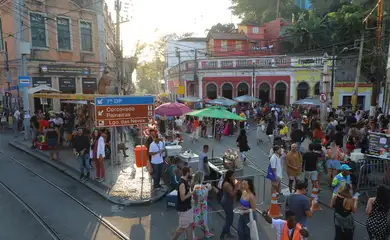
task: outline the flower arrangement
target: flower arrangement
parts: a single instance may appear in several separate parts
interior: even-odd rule
[[[228,151],[224,153],[223,158],[223,164],[226,169],[236,168],[238,166],[239,162],[239,156],[237,152],[238,151],[234,151],[234,152],[230,149],[228,149]]]

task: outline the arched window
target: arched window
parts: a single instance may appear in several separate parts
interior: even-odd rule
[[[264,103],[269,102],[270,98],[270,85],[267,83],[261,83],[259,87],[259,98],[261,101],[261,103]]]
[[[275,85],[275,97],[274,102],[279,105],[286,105],[287,101],[287,87],[285,83],[284,82],[280,82]]]
[[[213,83],[211,83],[207,85],[206,90],[206,94],[207,98],[212,99],[216,99],[217,97],[217,86]]]
[[[314,91],[314,95],[319,96],[321,91],[320,90],[320,82],[318,82],[315,84]]]
[[[238,83],[237,90],[237,97],[245,95],[248,95],[249,93],[249,87],[247,83],[243,83],[243,82],[239,84]]]
[[[309,97],[309,89],[310,89],[308,84],[305,82],[300,82],[297,87],[297,100],[305,99],[305,98]]]
[[[222,85],[222,92],[221,96],[230,99],[234,98],[233,97],[233,88],[231,84],[230,83],[226,83]]]

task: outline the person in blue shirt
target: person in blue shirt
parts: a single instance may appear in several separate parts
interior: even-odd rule
[[[335,176],[332,182],[333,191],[333,195],[336,195],[339,187],[342,183],[346,182],[347,184],[351,184],[351,176],[350,176],[352,168],[350,167],[346,164],[342,164],[339,169],[342,172]]]

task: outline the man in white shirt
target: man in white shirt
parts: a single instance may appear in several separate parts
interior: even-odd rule
[[[19,127],[20,115],[20,111],[17,109],[16,109],[13,115],[14,119],[13,125],[13,129],[16,136],[19,132]]]
[[[281,190],[281,180],[283,176],[283,171],[282,167],[281,158],[282,149],[278,146],[274,146],[273,148],[273,152],[274,152],[270,159],[270,165],[274,174],[276,178],[276,180],[274,181],[272,181],[272,189],[271,187],[272,193],[277,192],[275,193],[280,194]]]
[[[160,181],[162,173],[162,169],[164,160],[163,159],[165,151],[163,142],[157,137],[155,137],[153,142],[150,144],[149,151],[150,157],[151,155],[152,175],[154,184],[154,188],[158,190],[159,189],[161,188]]]
[[[176,128],[180,131],[182,131],[183,120],[179,117],[177,117],[175,121]]]
[[[272,226],[276,231],[277,236],[277,240],[288,239],[296,239],[298,233],[301,236],[297,239],[303,240],[307,240],[309,236],[309,232],[305,229],[296,221],[296,217],[295,213],[290,210],[287,210],[285,215],[285,220],[281,219],[274,219],[270,217],[266,211],[263,212],[262,215],[266,221],[270,224],[272,224]]]

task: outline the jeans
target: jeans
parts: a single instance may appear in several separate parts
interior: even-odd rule
[[[238,231],[238,236],[239,240],[246,240],[251,239],[250,234],[250,228],[246,225],[249,223],[250,219],[250,218],[249,214],[243,214],[245,215],[240,215],[239,219],[237,233]],[[256,214],[257,213],[253,213],[255,220]]]
[[[301,144],[303,143],[299,142],[296,142],[297,147],[297,151],[300,152],[301,148]]]
[[[227,193],[222,193],[224,194],[222,198],[221,203],[222,206],[226,216],[225,223],[222,230],[221,237],[221,238],[226,236],[225,235],[230,233],[230,228],[232,224],[234,219],[233,206],[233,200],[229,197]]]
[[[78,162],[79,160],[80,166],[80,173],[89,173],[90,169],[89,158],[89,154],[85,154],[83,155],[79,155],[77,158]]]
[[[162,173],[162,169],[163,163],[157,164],[153,164],[152,162],[152,167],[153,171],[152,176],[153,178],[154,188],[160,187],[160,181]]]

